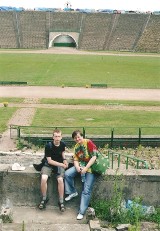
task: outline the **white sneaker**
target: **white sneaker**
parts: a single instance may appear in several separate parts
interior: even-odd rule
[[[77,220],[79,220],[83,219],[83,215],[79,213],[77,216]]]
[[[71,194],[65,198],[65,201],[69,201],[73,198],[79,195],[78,194],[77,192]]]

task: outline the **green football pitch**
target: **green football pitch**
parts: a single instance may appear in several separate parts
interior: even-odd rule
[[[153,57],[149,55],[143,56],[133,56],[125,55],[127,56],[111,55],[105,55],[102,53],[99,55],[87,55],[53,54],[26,54],[22,53],[18,54],[12,53],[0,53],[0,61],[1,65],[0,72],[0,81],[17,81],[21,82],[26,81],[28,85],[47,86],[75,86],[80,87],[89,86],[92,84],[107,84],[108,87],[117,88],[150,88],[156,89],[160,88],[160,57],[158,56]]]

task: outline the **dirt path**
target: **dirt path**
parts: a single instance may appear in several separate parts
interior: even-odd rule
[[[3,151],[14,151],[16,148],[16,142],[15,140],[10,138],[10,131],[9,126],[13,124],[16,125],[22,125],[27,126],[31,125],[32,121],[33,118],[36,111],[36,107],[24,107],[20,105],[19,106],[19,107],[8,122],[8,128],[2,135],[0,142],[0,150]],[[38,99],[32,99],[28,98],[30,99],[25,99],[24,102],[25,103],[29,105],[29,101],[30,103],[34,103],[38,102]],[[2,107],[2,104],[1,105]],[[18,105],[17,106],[18,108]]]
[[[110,56],[130,56],[147,57],[145,56],[154,57],[160,57],[160,54],[147,54],[141,53],[143,54],[137,53],[129,53],[123,52],[125,53],[119,52],[114,53],[107,51],[91,51],[79,50],[75,48],[65,47],[56,47],[47,49],[39,50],[29,50],[23,49],[25,50],[17,49],[13,49],[7,50],[9,49],[3,49],[5,50],[0,49],[0,53],[28,53],[37,54],[35,53],[42,54],[64,54],[81,55],[93,55]]]
[[[66,87],[64,88],[60,87],[34,86],[0,86],[0,97],[6,97],[37,98],[55,98],[76,99],[91,99],[112,100],[129,100],[160,101],[160,89],[133,89],[111,88],[102,89],[94,88],[90,88]]]
[[[26,110],[33,108],[38,108],[55,109],[65,109],[76,110],[74,109],[81,110],[116,110],[121,111],[119,110],[126,111],[160,111],[160,106],[125,106],[121,104],[114,105],[107,104],[103,106],[99,105],[67,105],[49,104],[31,103],[9,103],[8,107],[25,108],[29,108]],[[22,116],[23,118],[23,113],[21,113],[19,120]],[[4,104],[0,103],[0,107],[3,107],[3,105]]]

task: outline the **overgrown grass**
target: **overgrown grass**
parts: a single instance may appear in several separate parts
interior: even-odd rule
[[[45,104],[49,104],[66,105],[97,105],[106,106],[115,105],[122,106],[120,105],[127,106],[160,106],[160,101],[134,101],[116,100],[107,100],[85,99],[51,99],[46,99],[44,98],[40,100],[40,103]]]
[[[8,108],[3,107],[5,108],[0,108],[0,116],[1,114],[0,119],[0,132],[4,132],[7,128],[7,124],[9,120],[13,114],[16,110],[16,108],[12,108],[6,107]]]
[[[159,57],[150,57],[118,56],[92,55],[83,55],[41,54],[12,54],[0,53],[0,60],[1,65],[0,74],[0,81],[27,81],[29,85],[37,85],[62,86],[63,84],[66,86],[83,86],[89,85],[92,83],[106,83],[109,87],[134,88],[160,88],[160,61]]]

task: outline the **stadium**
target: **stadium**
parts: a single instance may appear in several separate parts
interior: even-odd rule
[[[75,127],[82,129],[85,136],[92,139],[99,147],[103,147],[106,153],[110,148],[110,158],[111,168],[102,181],[98,181],[94,190],[94,194],[106,200],[114,189],[115,177],[119,169],[122,173],[125,184],[124,191],[126,198],[143,195],[144,203],[150,205],[159,206],[159,172],[160,164],[159,160],[160,132],[159,120],[160,108],[160,63],[159,59],[160,47],[160,16],[158,11],[141,13],[132,11],[128,12],[104,9],[97,11],[86,9],[73,10],[67,6],[64,10],[47,8],[37,8],[32,11],[14,8],[0,7],[0,60],[1,64],[0,73],[0,111],[1,115],[0,122],[0,136],[2,172],[0,180],[2,196],[11,198],[14,206],[35,206],[39,199],[39,175],[28,165],[41,160],[43,153],[38,153],[37,149],[43,147],[46,142],[50,141],[52,130],[56,127],[61,128],[66,142],[69,147],[73,145],[70,135]],[[39,229],[46,226],[41,214],[33,213],[36,211],[30,210],[31,215],[26,212],[21,212],[24,221],[29,231],[31,227],[26,218],[30,221],[34,227],[40,223]],[[26,173],[14,173],[9,169],[13,159],[26,167]],[[49,186],[49,193],[52,198],[53,192],[57,196],[52,180]],[[61,217],[61,226],[66,226],[66,220]],[[51,199],[50,206],[56,206],[55,201]],[[48,215],[44,214],[44,219],[51,216],[53,211]],[[159,209],[157,215],[153,219],[157,222],[159,214]],[[50,221],[50,228],[53,221],[53,216]],[[116,179],[121,183],[122,177]],[[79,226],[77,230],[81,230]]]
[[[79,50],[114,51],[145,52],[160,53],[160,15],[155,12],[151,13],[139,14],[135,12],[127,12],[123,13],[115,12],[90,12],[72,11],[54,12],[37,10],[33,11],[0,10],[0,48],[35,49],[46,49],[56,47],[74,47]]]
[[[50,64],[56,55],[54,53],[51,58],[43,55],[29,56],[24,55],[22,59],[17,53],[14,58],[6,54],[1,54],[4,68],[1,73],[0,79],[1,85],[10,84],[23,84],[39,86],[87,87],[108,88],[120,88],[159,89],[160,85],[159,78],[159,70],[160,34],[160,16],[158,11],[150,12],[124,11],[105,9],[98,10],[88,9],[72,9],[70,3],[67,1],[66,6],[63,10],[56,8],[36,8],[33,10],[25,10],[24,8],[6,7],[0,7],[0,44],[1,52],[12,52],[16,51],[25,52],[44,51],[51,55],[54,50],[61,55],[61,49],[57,50],[57,48],[67,48],[71,51],[81,52],[86,51],[90,56],[78,58],[75,56],[74,62],[72,57],[66,59],[62,53],[60,61],[55,61],[57,72],[54,66]],[[7,62],[12,63],[13,72],[7,68]],[[138,55],[137,58],[130,58],[131,54]],[[17,75],[18,68],[21,71],[22,75]],[[47,71],[47,76],[40,69]],[[116,57],[106,57],[110,54]],[[118,56],[123,55],[123,60]],[[83,67],[77,69],[77,65]],[[28,65],[31,68],[25,70]],[[92,52],[96,57],[91,56]],[[142,64],[146,67],[144,70]],[[22,65],[19,67],[18,62]],[[147,57],[143,57],[146,53]],[[155,126],[159,125],[155,122]],[[58,69],[62,70],[59,73]],[[150,126],[148,121],[147,126]],[[157,130],[154,135],[157,135]],[[97,74],[99,77],[97,81]],[[89,68],[85,65],[88,64]],[[157,146],[157,140],[155,145]]]

